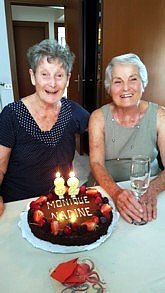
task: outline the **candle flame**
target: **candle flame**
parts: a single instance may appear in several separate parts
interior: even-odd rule
[[[70,177],[71,178],[75,177],[75,174],[72,170],[69,175]]]
[[[60,172],[57,172],[56,174],[56,178],[60,178]]]

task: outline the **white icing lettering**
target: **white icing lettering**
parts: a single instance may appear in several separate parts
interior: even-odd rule
[[[57,208],[60,207],[62,207],[62,203],[60,199],[58,201],[57,199],[55,203]]]
[[[52,202],[47,202],[47,206],[48,210],[52,207],[55,208],[55,204],[53,200]]]
[[[93,214],[90,213],[90,208],[88,207],[83,208],[85,209],[87,217],[88,216],[92,216]]]
[[[75,212],[77,218],[78,218],[78,214],[76,209],[74,209],[74,213]]]
[[[60,221],[71,219],[74,220],[72,219],[76,220],[76,218],[88,216],[89,217],[93,215],[90,211],[90,207],[86,207],[84,208],[80,208],[72,210],[66,210],[66,212],[62,211],[58,212],[55,213],[51,212],[51,218]]]
[[[84,203],[90,203],[90,202],[87,196],[84,196]]]
[[[85,218],[86,214],[84,208],[78,208],[77,211],[79,215],[79,217],[83,217],[84,216]]]
[[[75,196],[73,199],[72,197],[73,204],[78,205],[79,203],[77,198]]]
[[[64,200],[63,198],[62,203],[63,206],[67,206],[72,205],[72,202],[69,203],[68,199],[66,199]]]
[[[84,200],[83,197],[79,197],[79,204],[84,204]]]
[[[59,221],[58,214],[59,213],[54,214],[56,213],[51,212],[51,218],[53,219],[57,219],[55,220]]]
[[[51,218],[62,222],[63,221],[68,220],[69,218],[70,222],[72,222],[76,221],[76,218],[89,217],[90,217],[93,215],[90,210],[90,208],[89,206],[85,207],[78,207],[78,205],[86,204],[90,203],[88,196],[80,196],[80,197],[60,199],[54,200],[51,202],[47,202],[47,206],[48,210],[53,209],[59,208],[61,209],[54,212],[51,212]],[[62,208],[67,206],[71,206],[73,205],[77,206],[73,209],[68,209],[65,211],[62,210]]]
[[[76,216],[75,210],[67,210],[68,217],[70,218],[74,216]]]
[[[65,218],[67,221],[68,217],[65,213],[64,211],[60,211],[59,214],[59,221],[63,221]]]

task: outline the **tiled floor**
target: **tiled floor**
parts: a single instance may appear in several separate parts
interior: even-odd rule
[[[89,173],[90,171],[89,163],[89,159],[88,155],[85,154],[80,156],[77,151],[75,154],[75,155],[73,163],[74,171],[77,177],[78,179],[79,177],[80,185],[81,185],[85,183],[86,181],[87,183]]]

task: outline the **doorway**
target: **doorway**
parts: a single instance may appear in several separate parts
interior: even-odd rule
[[[24,0],[8,0],[10,1],[5,1],[6,17],[8,36],[9,47],[12,78],[13,87],[14,99],[17,100],[23,95],[19,93],[21,86],[19,86],[19,82],[22,81],[22,77],[18,76],[17,64],[19,63],[20,54],[16,54],[16,43],[14,31],[16,27],[16,22],[15,27],[12,19],[12,6],[16,5],[23,6],[36,7],[40,8],[53,6],[53,7],[57,6],[64,7],[64,14],[66,34],[66,41],[69,45],[70,49],[75,53],[76,57],[76,61],[73,68],[72,75],[68,91],[68,95],[74,100],[83,106],[82,92],[81,87],[78,86],[77,77],[82,75],[82,52],[83,48],[82,43],[82,20],[81,16],[82,6],[82,1],[76,0],[69,0],[71,1],[63,0],[54,0],[56,1],[48,0],[47,1],[41,0],[29,0],[25,2]],[[38,37],[43,39],[48,35],[45,29]],[[79,28],[80,32],[77,39],[75,43],[75,29]],[[34,37],[30,36],[31,40],[29,41],[27,45],[34,41],[35,32],[33,36]],[[21,76],[26,69],[21,70]],[[38,40],[36,36],[34,45]],[[26,82],[26,77],[24,79]],[[25,95],[25,92],[22,94]],[[18,31],[18,25],[17,28]]]

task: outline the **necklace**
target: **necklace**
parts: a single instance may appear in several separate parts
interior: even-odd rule
[[[34,108],[34,112],[37,116],[38,117],[41,119],[46,118],[49,120],[52,118],[50,117],[54,117],[58,116],[59,113],[61,109],[61,101],[59,101],[56,106],[56,108],[51,108],[47,110]]]
[[[141,117],[141,113],[138,111],[135,115],[135,117],[131,117],[131,119],[127,114],[127,117],[125,118],[119,118],[117,111],[113,116],[113,119],[121,126],[129,128],[133,128],[137,126],[139,123]]]

